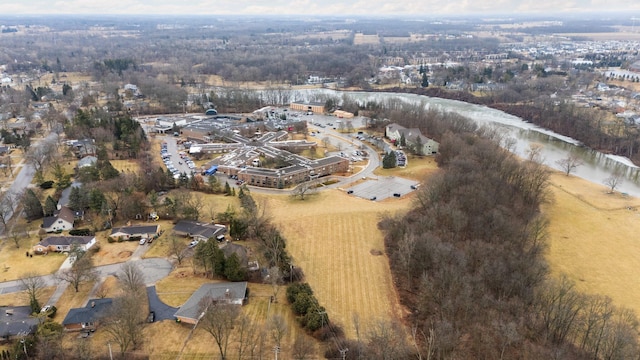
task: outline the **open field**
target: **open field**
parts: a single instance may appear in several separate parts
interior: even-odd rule
[[[577,284],[578,289],[588,293],[601,294],[611,297],[615,304],[633,309],[640,315],[640,280],[637,275],[637,270],[640,266],[640,243],[636,235],[640,232],[640,214],[637,210],[640,206],[640,199],[625,197],[618,193],[607,195],[607,188],[603,185],[593,184],[578,178],[555,174],[551,179],[552,183],[553,203],[544,207],[544,212],[550,221],[549,249],[546,257],[553,275],[565,274]]]
[[[307,198],[303,201],[295,200],[288,196],[273,196],[266,198],[270,215],[288,241],[287,247],[294,260],[293,264],[302,268],[321,305],[326,307],[330,319],[344,326],[345,331],[350,337],[355,335],[351,320],[354,314],[359,314],[364,323],[380,318],[389,319],[400,316],[401,311],[389,271],[388,260],[384,254],[383,235],[375,226],[383,212],[402,211],[408,207],[410,200],[406,199],[382,204],[351,197],[339,190],[329,190]]]
[[[46,255],[33,255],[33,257],[26,257],[25,253],[31,249],[40,239],[36,236],[32,236],[20,239],[20,248],[16,248],[15,243],[11,238],[3,239],[0,248],[0,281],[6,281],[19,279],[28,272],[32,272],[40,275],[51,274],[57,271],[67,256],[59,253],[50,253]]]

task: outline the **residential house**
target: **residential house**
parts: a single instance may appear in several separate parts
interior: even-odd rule
[[[217,239],[224,238],[224,234],[226,233],[226,228],[224,225],[216,224],[207,224],[186,220],[181,220],[174,226],[173,231],[176,235],[192,237],[195,240],[203,240],[205,241],[211,238],[215,238]]]
[[[86,251],[94,245],[96,244],[96,236],[51,236],[42,240],[32,247],[35,254],[45,254],[49,252],[67,252],[71,251],[72,247],[76,246],[85,251]]]
[[[77,166],[78,169],[95,165],[97,162],[97,157],[93,156],[86,156],[84,157],[78,161]]]
[[[19,335],[28,334],[34,334],[36,331],[39,323],[39,319],[35,317],[31,317],[31,306],[4,306],[0,308],[0,314],[4,316],[0,324],[0,338],[6,340],[13,338]]]
[[[101,318],[104,317],[110,308],[113,302],[111,298],[105,298],[101,299],[91,299],[86,306],[82,308],[74,308],[70,309],[62,324],[66,331],[92,331],[96,329],[99,324]]]
[[[385,132],[385,136],[398,146],[403,136],[408,147],[416,146],[419,143],[421,147],[420,153],[424,155],[435,155],[438,151],[439,147],[439,143],[422,135],[421,131],[416,128],[408,129],[398,124],[393,123],[386,126]]]
[[[128,240],[132,237],[137,238],[152,238],[156,237],[159,233],[159,225],[136,225],[132,226],[126,226],[117,228],[113,228],[111,233],[109,237],[115,240],[120,239],[124,240]]]
[[[247,269],[248,265],[248,253],[246,248],[240,245],[232,243],[228,243],[222,247],[221,246],[221,250],[226,258],[229,258],[232,254],[236,254],[241,266]]]
[[[67,231],[73,229],[74,222],[75,216],[73,211],[67,207],[63,206],[52,216],[48,216],[43,218],[43,223],[42,228],[48,233],[52,232],[56,232]]]
[[[226,283],[211,283],[202,285],[178,310],[175,314],[176,319],[181,322],[189,324],[195,324],[202,313],[201,303],[203,299],[208,297],[218,301],[224,302],[230,304],[243,305],[247,292],[247,282],[228,282]]]

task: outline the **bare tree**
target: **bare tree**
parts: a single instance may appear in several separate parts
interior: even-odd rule
[[[20,242],[25,239],[28,238],[29,235],[27,231],[24,226],[16,224],[14,224],[11,228],[9,235],[9,236],[14,242],[16,246],[16,248],[20,248]]]
[[[317,181],[310,180],[312,181],[307,181],[300,184],[295,187],[291,194],[294,198],[298,196],[301,200],[305,200],[305,196],[315,193],[317,191],[318,185]]]
[[[180,266],[186,255],[184,250],[187,248],[187,245],[179,238],[174,235],[171,235],[169,241],[169,254],[175,257]]]
[[[283,276],[281,271],[279,267],[275,266],[268,269],[268,281],[272,288],[272,294],[273,302],[277,303],[277,297],[282,284],[283,284]]]
[[[130,349],[136,349],[143,343],[143,329],[145,325],[146,314],[143,310],[143,302],[134,294],[126,293],[121,297],[114,299],[113,303],[103,320],[103,327],[109,336],[110,340],[118,344],[121,355],[124,356],[124,353]]]
[[[294,359],[299,360],[309,359],[314,352],[315,348],[314,342],[309,339],[305,334],[298,333],[295,338],[292,349],[292,355]]]
[[[277,315],[272,315],[269,319],[267,324],[270,335],[276,346],[281,346],[281,342],[283,338],[288,332],[288,327],[286,322],[284,318],[280,315],[276,314]]]
[[[234,328],[236,334],[235,339],[237,344],[236,351],[237,349],[238,360],[242,360],[245,355],[249,352],[252,352],[252,349],[256,346],[257,340],[259,333],[259,327],[254,324],[251,320],[251,318],[244,314],[240,314],[237,320]]]
[[[89,255],[83,255],[75,260],[70,268],[57,273],[56,277],[61,281],[66,282],[73,286],[76,292],[78,292],[80,284],[86,282],[96,280],[96,274],[93,268],[93,263]]]
[[[574,154],[571,154],[567,157],[556,161],[556,163],[566,175],[567,176],[569,176],[571,172],[572,172],[579,166],[583,164],[583,162],[578,156]]]
[[[121,270],[118,276],[118,280],[121,286],[126,293],[134,294],[140,297],[139,295],[144,292],[145,288],[144,275],[137,265],[131,262],[126,262],[121,266]]]
[[[603,183],[609,187],[609,192],[610,194],[614,193],[615,189],[623,183],[623,177],[619,172],[615,172],[615,173],[605,179],[604,179]]]
[[[6,229],[7,223],[13,215],[16,206],[17,198],[13,193],[9,191],[0,192],[0,222],[2,225],[2,230]]]
[[[39,313],[41,308],[39,300],[42,295],[43,291],[45,287],[45,283],[42,277],[37,274],[33,272],[28,272],[20,278],[20,285],[25,294],[28,299],[32,312]]]
[[[406,358],[408,352],[408,346],[406,343],[406,337],[402,325],[396,322],[391,322],[384,320],[377,320],[369,327],[367,335],[368,343],[368,349],[372,358],[387,359],[402,358]]]
[[[531,143],[528,150],[526,150],[527,158],[527,160],[538,163],[542,163],[544,162],[544,158],[542,157],[541,153],[543,149],[543,145],[536,143]]]
[[[322,141],[323,146],[326,148],[329,146],[331,142],[330,143],[330,138],[328,136],[324,136],[326,137],[323,137],[321,141]]]
[[[238,305],[229,304],[223,301],[209,297],[204,297],[199,304],[202,311],[202,315],[198,324],[205,330],[211,334],[217,344],[221,360],[227,359],[227,352],[229,339],[234,327],[237,316],[239,315],[240,309]]]

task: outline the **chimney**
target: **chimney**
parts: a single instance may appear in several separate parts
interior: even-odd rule
[[[91,303],[91,307],[94,308],[95,306],[95,301],[92,301]]]

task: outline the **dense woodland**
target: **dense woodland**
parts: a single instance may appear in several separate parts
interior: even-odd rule
[[[386,233],[386,245],[390,258],[393,275],[403,301],[411,313],[405,320],[412,331],[412,339],[417,344],[416,351],[424,358],[448,359],[453,358],[484,358],[575,359],[588,358],[621,359],[638,358],[638,322],[632,311],[615,307],[607,297],[577,293],[569,279],[550,279],[543,255],[546,233],[546,221],[539,211],[539,206],[548,200],[547,185],[548,170],[533,158],[522,162],[499,146],[500,137],[490,131],[475,128],[472,124],[454,116],[448,122],[447,114],[428,112],[421,115],[415,112],[407,122],[395,120],[410,127],[419,117],[433,133],[443,134],[437,160],[441,172],[428,180],[420,191],[409,214],[384,219],[379,225]]]

